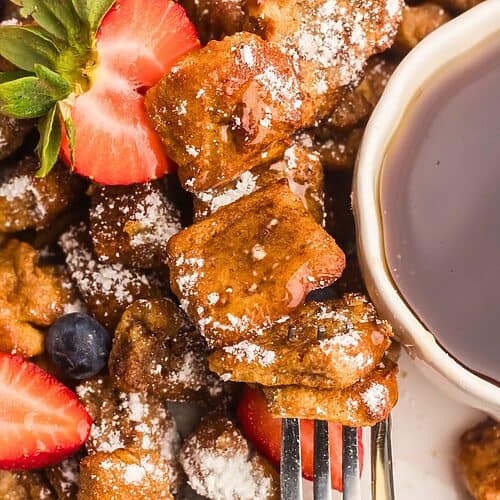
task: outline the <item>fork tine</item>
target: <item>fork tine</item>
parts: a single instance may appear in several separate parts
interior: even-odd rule
[[[299,419],[293,418],[286,418],[282,420],[282,435],[281,454],[280,479],[281,499],[286,500],[302,500],[303,496],[302,489],[301,461],[300,442],[300,434]]]
[[[394,500],[393,470],[392,457],[391,430],[392,424],[390,414],[387,419],[372,427],[371,432],[371,480],[372,500]]]
[[[343,480],[343,500],[361,500],[361,490],[359,470],[358,443],[358,432],[357,428],[343,426],[343,451],[342,458]]]
[[[329,439],[328,422],[316,420],[314,423],[314,482],[313,486],[314,494],[314,500],[330,500],[331,496],[331,483],[330,464]]]

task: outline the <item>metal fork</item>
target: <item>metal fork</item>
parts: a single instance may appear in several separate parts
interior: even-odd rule
[[[371,428],[371,500],[394,500],[391,437],[391,421],[390,417]],[[293,418],[282,419],[282,434],[280,475],[282,500],[303,500],[301,467],[300,436],[299,419]],[[316,420],[314,424],[314,500],[331,500],[331,491],[328,422]],[[358,429],[344,426],[342,434],[343,448],[342,458],[343,472],[343,500],[361,500],[358,447]],[[296,340],[296,331],[292,326],[288,333],[289,341]],[[324,336],[324,330],[320,327],[317,334],[320,339]]]
[[[391,440],[390,436],[391,420],[389,416],[387,419],[374,426],[371,430],[371,500],[394,500]],[[281,478],[281,500],[303,500],[300,447],[300,428],[298,419],[283,419],[282,444],[282,457],[280,474]],[[314,450],[314,500],[331,500],[330,465],[328,443],[328,423],[323,421],[315,421]],[[343,426],[343,500],[361,500],[357,429]]]

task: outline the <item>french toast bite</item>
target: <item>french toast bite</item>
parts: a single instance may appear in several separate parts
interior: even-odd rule
[[[428,35],[433,31],[453,18],[445,9],[436,3],[429,2],[425,2],[414,6],[405,6],[403,10],[403,17],[394,44],[393,49],[404,56],[407,53]]]
[[[366,62],[369,57],[390,47],[398,29],[403,4],[402,0],[339,0],[248,0],[249,23],[260,27],[260,33],[263,38],[277,45],[292,58],[299,69],[304,95],[303,121],[310,126],[330,113],[338,100],[338,90],[359,78]]]
[[[90,232],[95,252],[100,261],[113,264],[118,263],[136,268],[155,268],[166,264],[166,245],[170,237],[182,229],[179,212],[163,191],[159,182],[153,182],[128,186],[96,186],[91,197],[90,220]]]
[[[77,497],[78,500],[118,500],[129,499],[144,500],[159,499],[174,500],[171,492],[165,463],[157,453],[137,448],[121,448],[111,452],[99,452],[83,459],[80,468],[80,490]]]
[[[147,392],[172,401],[186,401],[201,398],[203,392],[208,391],[209,381],[212,377],[208,370],[207,361],[208,350],[205,341],[197,332],[184,313],[170,299],[138,300],[127,308],[116,329],[109,361],[109,368],[114,385],[119,390],[130,392]]]
[[[79,465],[81,457],[79,455],[70,457],[55,465],[45,468],[44,472],[50,485],[55,492],[58,500],[62,500],[66,499],[71,500],[75,500],[79,489]]]
[[[146,94],[146,108],[157,132],[161,137],[169,155],[179,166],[178,174],[184,187],[191,192],[200,192],[225,184],[251,168],[280,158],[290,142],[289,137],[302,126],[302,96],[297,75],[290,58],[276,47],[249,33],[240,33],[219,41],[213,41],[201,50],[193,52],[179,61],[161,81]]]
[[[397,381],[396,377],[398,369],[392,362],[384,360],[378,367],[353,385],[344,389],[333,390],[293,385],[274,387],[263,387],[263,391],[268,403],[269,410],[274,417],[287,418],[302,418],[312,420],[325,420],[352,427],[372,426],[386,418],[397,402],[398,396]]]
[[[372,304],[368,302],[366,297],[359,294],[347,294],[342,299],[323,302],[310,302],[298,308],[290,314],[290,319],[269,329],[264,336],[259,336],[215,351],[209,358],[209,368],[222,376],[236,381],[267,386],[298,385],[326,389],[346,388],[369,374],[382,359],[389,346],[392,333],[390,325],[379,319]],[[293,328],[293,339],[288,335]]]
[[[38,266],[38,252],[26,243],[14,239],[7,242],[0,250],[0,352],[16,353],[26,357],[31,357],[41,354],[44,349],[44,336],[41,330],[51,325],[57,318],[63,314],[64,308],[68,301],[68,294],[55,267],[51,266]]]
[[[339,277],[345,265],[345,256],[335,242],[307,212],[302,203],[290,190],[286,180],[281,180],[217,211],[210,217],[180,232],[169,240],[168,249],[171,288],[210,346],[214,348],[232,345],[263,331],[274,323],[286,320],[291,311],[301,304],[309,291],[329,285]]]
[[[500,423],[490,418],[488,418],[463,434],[460,440],[459,456],[458,458],[460,470],[470,494],[477,500],[498,500],[500,497]]]
[[[181,5],[186,9],[189,17],[196,26],[198,35],[202,43],[206,43],[211,40],[220,40],[227,36],[243,31],[243,27],[246,19],[246,8],[247,0],[180,0]]]
[[[338,171],[352,171],[354,167],[356,158],[363,135],[364,131],[364,127],[359,127],[348,131],[331,129],[328,130],[327,138],[318,141],[318,149],[323,167],[327,170]]]
[[[313,129],[315,145],[320,154],[322,165],[328,170],[352,170],[363,135],[365,126],[374,108],[381,96],[390,77],[396,66],[396,62],[388,57],[376,55],[370,58],[367,63],[361,80],[357,85],[344,88],[338,104],[329,116],[317,127]]]
[[[381,96],[390,77],[397,66],[396,62],[386,57],[377,55],[370,58],[367,63],[364,69],[362,78],[357,85],[345,89],[338,104],[325,121],[326,125],[341,129],[352,129],[360,126],[365,125],[370,115]]]
[[[209,415],[203,419],[201,423],[192,435],[185,441],[180,454],[180,460],[188,479],[190,486],[199,494],[214,500],[236,499],[241,500],[274,500],[279,498],[279,476],[271,464],[263,457],[250,449],[248,443],[240,431],[230,419],[222,415]]]
[[[135,448],[158,454],[166,464],[171,490],[176,492],[182,477],[176,457],[180,446],[180,439],[174,420],[165,407],[164,403],[149,394],[134,392],[127,393],[116,390],[111,384],[107,377],[98,377],[84,382],[77,387],[76,392],[92,418],[93,424],[86,448],[90,455],[100,452],[111,453],[120,448]]]
[[[57,498],[52,491],[41,473],[34,471],[17,472],[0,470],[0,498],[3,500],[54,500]]]
[[[35,156],[27,156],[17,162],[0,170],[0,232],[16,232],[28,229],[40,229],[52,224],[58,216],[72,204],[81,188],[81,181],[70,173],[67,168],[59,164],[45,177],[39,178],[34,175],[40,166]]]
[[[90,313],[108,329],[113,330],[117,324],[126,307],[139,298],[160,297],[161,293],[153,278],[140,271],[133,270],[118,263],[114,264],[102,263],[98,261],[93,252],[89,234],[85,222],[72,227],[60,237],[59,243],[66,257],[66,262],[71,278],[76,285]]]
[[[194,203],[195,221],[200,221],[218,210],[221,206],[225,206],[255,191],[275,182],[280,179],[287,179],[291,191],[299,197],[318,223],[322,223],[324,218],[323,201],[323,169],[320,161],[319,154],[310,151],[296,142],[286,150],[281,160],[255,168],[242,174],[236,179],[225,185],[198,193],[194,197]]]
[[[0,114],[0,160],[4,160],[19,149],[22,145],[28,133],[33,129],[34,123],[30,120],[19,120]],[[2,59],[0,56],[0,72],[7,71],[10,70],[2,64]]]

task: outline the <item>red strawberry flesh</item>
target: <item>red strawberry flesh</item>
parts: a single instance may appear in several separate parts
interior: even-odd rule
[[[182,6],[172,1],[162,0],[119,0],[105,17],[98,34],[97,48],[100,62],[129,81],[135,87],[151,87],[157,83],[183,54],[199,45],[196,30],[188,18]]]
[[[0,469],[25,470],[42,467],[56,463],[77,451],[87,439],[91,429],[91,418],[73,392],[40,368],[18,356],[0,353]]]
[[[167,171],[172,170],[166,157],[160,139],[148,125],[143,97],[134,90],[125,86],[113,88],[109,82],[105,85],[99,83],[94,85],[91,90],[77,99],[72,110],[72,116],[76,131],[76,138],[74,147],[75,171],[96,181],[106,184],[126,184],[132,182],[145,182],[151,179],[160,177]],[[69,157],[69,151],[64,150],[65,157]],[[67,143],[63,143],[63,148],[67,149]]]

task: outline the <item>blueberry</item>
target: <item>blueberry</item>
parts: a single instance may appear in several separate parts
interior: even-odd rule
[[[103,326],[90,316],[80,313],[71,313],[60,318],[51,326],[46,335],[46,350],[53,363],[69,376],[74,379],[86,379],[99,373],[106,365],[111,348],[111,337],[109,333]]]

